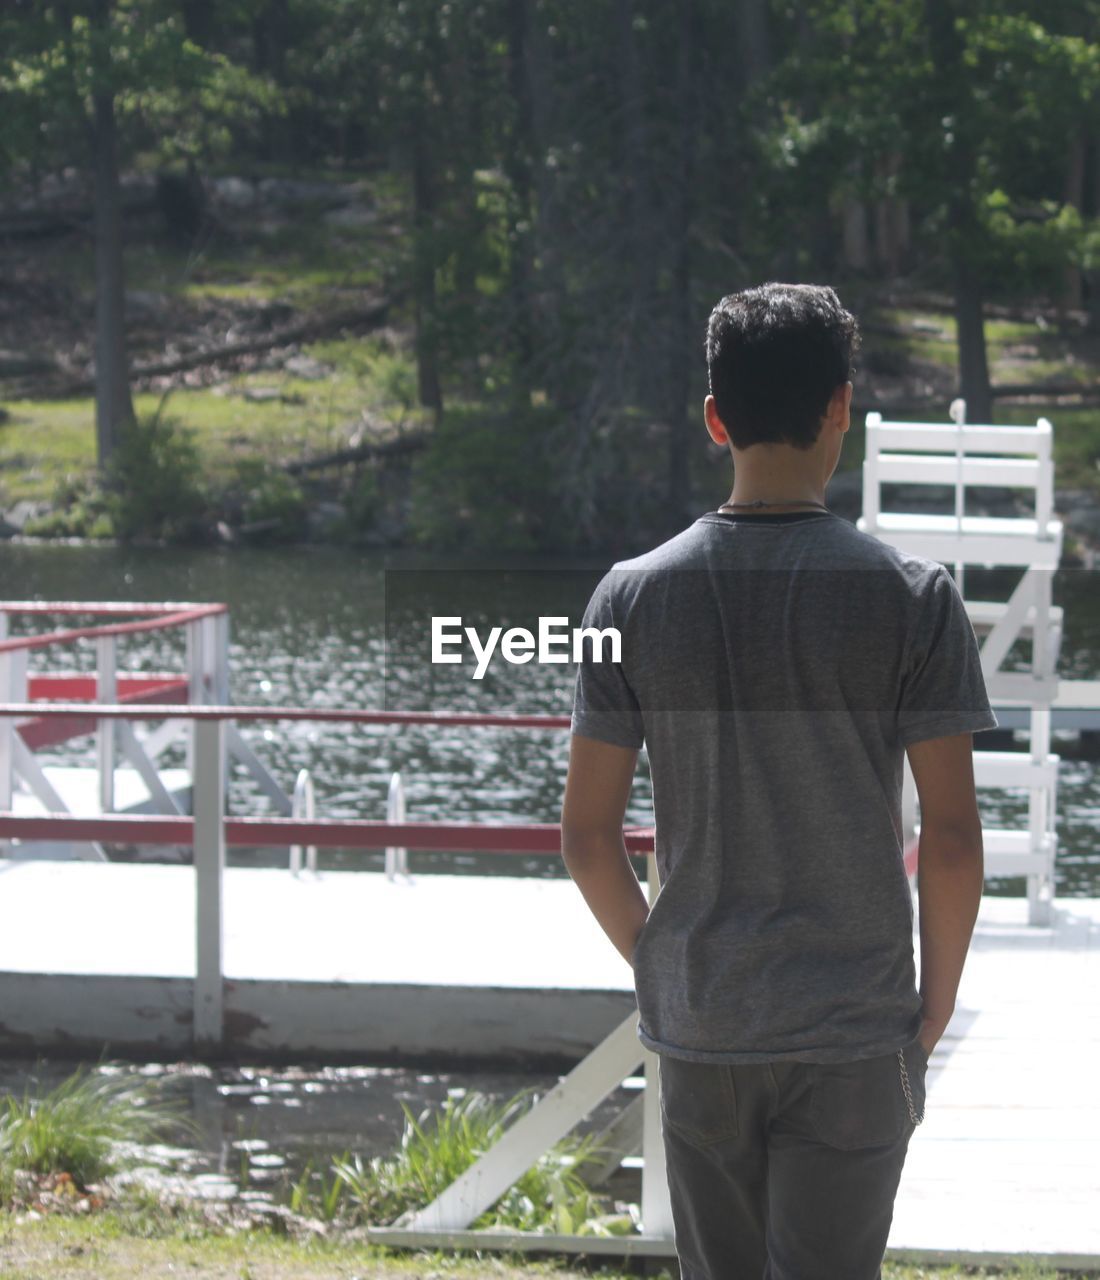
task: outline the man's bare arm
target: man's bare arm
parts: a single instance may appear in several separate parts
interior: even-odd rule
[[[920,990],[923,1021],[919,1038],[929,1054],[950,1021],[982,894],[984,871],[984,849],[973,774],[972,734],[966,733],[912,744],[907,750],[920,802],[921,825],[917,876],[920,930]]]
[[[617,950],[629,964],[637,938],[648,915],[647,899],[630,864],[623,837],[623,823],[638,752],[576,735],[571,738],[570,759],[562,812],[562,854],[567,870],[583,895],[593,915]]]

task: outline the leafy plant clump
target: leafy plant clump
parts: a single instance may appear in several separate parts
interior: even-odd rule
[[[345,1185],[361,1216],[371,1222],[390,1222],[408,1212],[426,1206],[489,1149],[532,1104],[531,1091],[523,1091],[504,1103],[497,1103],[477,1092],[448,1098],[440,1112],[424,1111],[417,1120],[403,1103],[405,1125],[399,1152],[391,1158],[376,1157],[365,1164],[359,1156],[334,1162],[334,1171]],[[600,1157],[592,1137],[567,1139],[552,1148],[473,1224],[475,1229],[502,1227],[525,1231],[589,1235],[623,1235],[634,1231],[633,1217],[609,1212],[606,1200],[594,1194],[581,1175],[582,1168]]]
[[[52,502],[52,509],[27,521],[23,531],[28,535],[38,537],[69,537],[99,539],[108,539],[114,536],[114,528],[108,508],[109,500],[94,474],[77,474],[67,474],[55,487]]]
[[[298,482],[281,470],[260,459],[249,459],[238,462],[235,487],[239,492],[241,533],[261,541],[294,541],[304,536],[308,525],[308,503],[304,492]]]
[[[53,1090],[43,1094],[26,1087],[21,1099],[12,1094],[0,1100],[0,1202],[9,1203],[20,1173],[48,1177],[66,1176],[81,1188],[97,1182],[130,1163],[130,1145],[149,1143],[188,1125],[177,1105],[163,1097],[159,1082],[107,1075],[88,1075],[82,1066]]]
[[[561,469],[549,446],[556,420],[548,410],[505,412],[493,406],[460,406],[447,409],[413,467],[410,520],[412,537],[423,546],[474,551],[537,551],[561,534],[562,506],[551,481]]]
[[[346,1152],[326,1169],[322,1167],[316,1167],[312,1158],[307,1161],[298,1178],[286,1182],[284,1191],[286,1203],[293,1213],[319,1219],[325,1222],[334,1222],[339,1218],[348,1198],[348,1184],[337,1172],[337,1166],[351,1162],[350,1152]]]
[[[204,538],[204,518],[208,505],[199,452],[192,432],[176,420],[162,416],[163,400],[157,410],[123,427],[109,462],[106,475],[107,507],[116,536],[125,541],[137,538],[153,538],[171,541],[192,541]]]

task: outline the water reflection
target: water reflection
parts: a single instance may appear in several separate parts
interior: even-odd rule
[[[92,1069],[95,1073],[159,1080],[197,1130],[197,1136],[181,1132],[177,1141],[142,1148],[142,1181],[194,1197],[231,1198],[241,1193],[279,1197],[308,1165],[326,1170],[330,1161],[346,1152],[364,1158],[393,1155],[399,1147],[404,1123],[403,1103],[415,1118],[442,1107],[448,1097],[476,1091],[501,1104],[525,1089],[541,1096],[558,1083],[558,1075],[528,1072],[430,1073],[416,1068],[365,1065],[219,1066],[181,1062],[132,1065],[102,1063]],[[0,1058],[0,1093],[46,1092],[57,1087],[75,1070],[72,1062]],[[638,1078],[613,1091],[576,1130],[580,1134],[604,1129],[634,1096],[642,1081]],[[609,1190],[637,1200],[638,1171],[622,1170]]]

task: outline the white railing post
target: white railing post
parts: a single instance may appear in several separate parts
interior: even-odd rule
[[[229,691],[229,620],[228,609],[208,618],[207,643],[204,647],[210,672],[210,701],[219,705],[228,705],[230,700]],[[227,796],[229,791],[230,754],[227,747],[225,759],[225,784]],[[316,863],[316,849],[313,853],[313,870]]]
[[[12,806],[12,797],[14,790],[14,763],[12,739],[15,725],[10,717],[0,717],[0,810],[10,810]],[[13,652],[0,652],[0,701],[13,702],[12,680]],[[8,615],[6,609],[0,608],[0,643],[8,639]]]
[[[951,402],[949,409],[949,416],[955,424],[955,450],[956,462],[955,503],[956,525],[960,541],[963,533],[963,519],[965,512],[965,485],[964,478],[966,403],[964,399],[959,398]],[[960,594],[964,592],[965,565],[960,561],[955,562],[955,578]]]
[[[643,1108],[641,1221],[645,1235],[672,1236],[673,1227],[667,1180],[659,1098],[659,1056],[645,1049],[644,1063],[645,1085]],[[649,905],[651,910],[660,889],[655,854],[647,854],[647,884]]]
[[[116,730],[115,720],[101,717],[97,722],[97,758],[99,805],[102,813],[114,812],[115,807],[115,786]],[[116,637],[112,635],[96,637],[96,659],[97,663],[96,698],[100,704],[117,704],[117,652]]]
[[[882,420],[881,412],[869,412],[866,418],[865,431],[866,435],[865,456],[863,464],[863,515],[866,529],[872,533],[877,528],[880,509],[880,499],[878,469],[879,443],[879,430]]]
[[[204,703],[202,679],[202,648],[203,634],[198,622],[190,622],[185,625],[185,641],[186,649],[185,666],[188,684],[187,689],[187,703],[194,705],[200,705]],[[197,723],[192,719],[188,723],[185,745],[185,766],[192,780],[192,795],[194,791]],[[192,812],[194,807],[192,800]]]
[[[193,1009],[193,1037],[196,1050],[220,1050],[223,1034],[223,886],[225,861],[224,790],[225,735],[223,722],[219,720],[193,721],[195,746],[193,824],[196,913],[196,962]]]
[[[400,772],[396,771],[391,776],[387,797],[386,820],[389,825],[403,824],[406,820],[405,796]],[[387,847],[385,851],[385,873],[388,880],[393,881],[398,875],[407,876],[407,847]]]
[[[16,723],[14,717],[4,716],[0,718],[0,810],[11,811],[13,807],[16,767]],[[27,650],[21,648],[0,653],[0,700],[10,703],[24,703],[28,701],[27,680]],[[10,842],[3,840],[0,844],[0,855],[8,856],[11,852]],[[6,622],[6,615],[0,611],[0,618]]]
[[[216,703],[218,699],[218,640],[217,615],[207,615],[200,619],[198,625],[201,635],[200,654],[201,652],[200,673],[204,703]]]
[[[213,701],[221,705],[228,705],[230,700],[229,685],[229,614],[226,610],[213,616],[211,620],[213,640]]]
[[[1052,459],[1053,429],[1051,422],[1044,417],[1037,420],[1039,476],[1035,496],[1035,509],[1038,539],[1045,540],[1049,539],[1048,526],[1053,516],[1053,495],[1054,469]]]
[[[311,822],[315,819],[315,798],[311,775],[307,769],[301,768],[297,776],[293,796],[291,817]],[[290,849],[290,872],[296,876],[301,873],[303,848],[300,844],[293,844]],[[312,874],[317,872],[317,846],[311,845],[306,848],[306,867]]]

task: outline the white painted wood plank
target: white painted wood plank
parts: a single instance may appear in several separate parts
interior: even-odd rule
[[[631,969],[607,942],[572,881],[462,876],[419,876],[413,884],[388,881],[382,873],[332,871],[301,880],[277,869],[228,868],[224,875],[224,970],[227,977],[551,989],[633,990]],[[193,975],[194,874],[189,866],[0,860],[0,971]],[[58,928],[41,930],[41,913],[46,903]]]
[[[425,1208],[411,1215],[405,1224],[414,1229],[440,1230],[466,1228],[503,1194],[546,1151],[563,1138],[637,1067],[645,1052],[637,1037],[638,1015],[632,1014],[533,1107],[509,1127],[505,1135]]]

